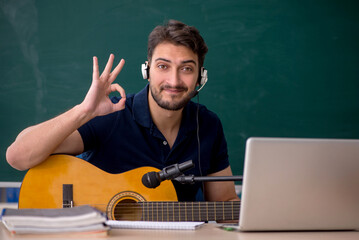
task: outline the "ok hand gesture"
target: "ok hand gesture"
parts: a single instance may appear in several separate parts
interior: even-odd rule
[[[124,65],[125,61],[122,59],[112,72],[111,71],[113,64],[115,55],[111,54],[104,70],[99,76],[98,61],[97,57],[93,57],[93,77],[91,86],[84,100],[81,104],[84,109],[86,113],[91,115],[91,118],[104,115],[109,114],[113,112],[121,110],[125,108],[126,95],[124,90],[118,83],[113,83],[116,78],[121,71]],[[113,104],[109,98],[109,94],[116,91],[119,92],[121,96],[120,102]]]

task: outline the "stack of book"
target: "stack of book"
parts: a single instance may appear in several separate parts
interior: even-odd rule
[[[106,236],[110,227],[105,225],[106,217],[98,210],[88,205],[78,206],[79,207],[56,209],[4,209],[2,214],[1,219],[5,227],[13,234],[59,234],[63,235],[74,234],[78,235],[89,234],[102,235]]]

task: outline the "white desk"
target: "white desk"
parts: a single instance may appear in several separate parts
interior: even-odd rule
[[[323,240],[336,240],[341,239],[350,240],[359,239],[359,231],[355,232],[340,231],[338,232],[265,232],[261,233],[259,232],[249,233],[230,231],[226,231],[218,228],[213,224],[205,224],[204,226],[194,231],[190,230],[144,230],[122,229],[111,229],[108,237],[98,239],[107,239],[114,240],[118,239],[135,240],[192,240],[232,240],[236,239],[243,240],[290,240],[294,239],[299,240],[304,240],[309,239],[314,240],[318,239]],[[17,240],[21,239],[32,240],[38,240],[39,236],[35,237],[28,236],[24,237],[18,236],[11,236],[0,222],[0,240]],[[46,236],[39,238],[44,240],[49,239],[54,239],[59,240],[64,239],[68,240],[79,239],[83,240],[85,238],[62,238],[45,235]]]

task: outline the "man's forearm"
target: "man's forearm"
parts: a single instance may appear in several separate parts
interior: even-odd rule
[[[88,114],[82,110],[79,104],[68,111],[52,119],[34,126],[32,126],[22,131],[17,137],[15,141],[11,144],[7,150],[6,155],[7,160],[11,166],[19,170],[25,170],[34,166],[42,162],[58,148],[64,141],[68,137],[83,124],[90,120]]]

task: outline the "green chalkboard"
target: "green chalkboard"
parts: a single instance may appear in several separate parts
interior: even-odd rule
[[[141,77],[140,66],[146,59],[147,37],[153,27],[173,18],[198,27],[210,48],[205,63],[210,79],[200,94],[200,102],[218,114],[222,121],[228,143],[230,158],[234,174],[242,174],[246,138],[253,136],[329,138],[359,138],[359,1],[325,0],[248,0],[216,1],[212,0],[164,1],[137,0],[125,1],[73,0],[47,1],[24,0],[18,1],[0,0],[0,104],[1,110],[0,129],[0,181],[21,181],[24,173],[12,169],[7,163],[5,157],[6,148],[23,128],[53,117],[81,102],[90,85],[92,70],[92,56],[97,55],[102,69],[110,53],[126,59],[126,66],[116,81],[125,88],[127,93],[140,91],[146,83]]]

